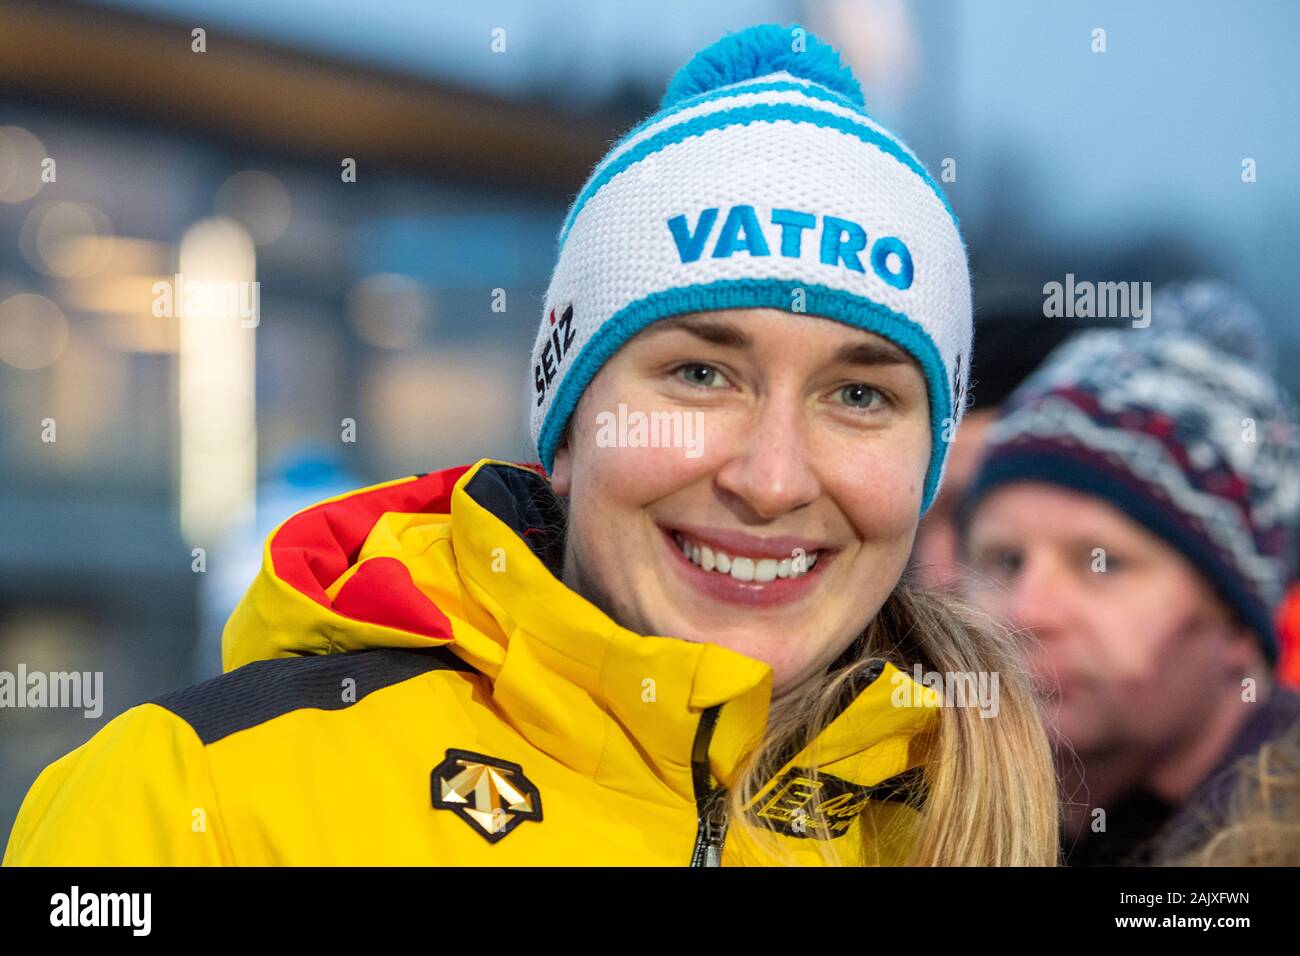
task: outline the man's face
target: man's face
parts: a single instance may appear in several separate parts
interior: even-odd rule
[[[564,580],[632,631],[719,644],[772,665],[776,697],[827,667],[870,621],[900,577],[913,541],[930,449],[929,410],[925,383],[917,363],[886,339],[825,319],[764,308],[693,314],[657,322],[629,341],[601,368],[574,413],[568,443],[556,453],[552,486],[571,500]],[[620,404],[630,414],[655,412],[699,422],[697,447],[610,447]]]
[[[1228,684],[1238,685],[1254,654],[1250,636],[1236,625],[1202,576],[1176,551],[1101,499],[1045,483],[1021,482],[1000,486],[979,503],[968,530],[969,598],[984,610],[1013,628],[1023,629],[1033,669],[1050,695],[1044,716],[1058,741],[1068,742],[1081,756],[1107,750],[1153,753],[1197,733],[1210,701],[1221,698]]]

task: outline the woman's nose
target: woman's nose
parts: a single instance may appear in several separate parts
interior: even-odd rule
[[[760,402],[753,417],[726,439],[734,443],[734,450],[716,476],[718,485],[738,498],[759,518],[771,520],[813,501],[821,492],[820,483],[810,463],[806,427],[801,411],[794,402],[780,402],[769,397]]]

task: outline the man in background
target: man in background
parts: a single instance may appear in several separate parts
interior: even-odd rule
[[[969,561],[970,600],[1025,638],[1028,660],[1046,695],[1044,719],[1056,746],[1063,801],[1063,847],[1068,865],[1154,863],[1199,843],[1223,821],[1233,767],[1300,721],[1300,696],[1276,683],[1278,609],[1294,573],[1297,518],[1300,513],[1300,457],[1293,401],[1269,374],[1270,343],[1248,307],[1219,284],[1198,282],[1157,295],[1149,328],[1086,331],[1072,338],[1011,396],[991,429],[958,516]]]

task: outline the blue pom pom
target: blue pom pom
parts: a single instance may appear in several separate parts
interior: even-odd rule
[[[856,78],[835,49],[812,34],[804,31],[797,50],[795,27],[786,28],[778,24],[763,24],[730,34],[700,51],[674,75],[660,104],[660,109],[665,109],[687,98],[725,86],[782,71],[826,87],[842,95],[859,107],[864,107],[863,94]]]

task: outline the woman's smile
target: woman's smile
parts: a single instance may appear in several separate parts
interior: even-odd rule
[[[668,528],[659,524],[659,531],[675,574],[697,595],[707,600],[751,607],[762,607],[788,604],[805,598],[816,590],[826,569],[834,558],[835,550],[809,540],[780,537],[761,538],[735,531]]]

